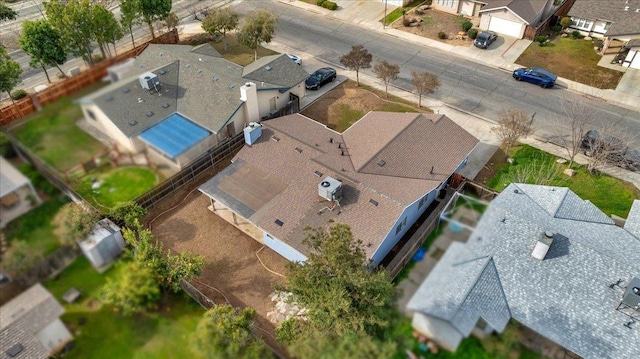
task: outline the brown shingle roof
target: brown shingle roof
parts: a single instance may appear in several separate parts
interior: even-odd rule
[[[640,9],[640,0],[610,0],[606,1],[598,0],[577,0],[572,7],[568,14],[573,17],[595,20],[602,20],[609,21],[613,23],[605,35],[610,36],[633,34],[640,34],[640,11],[636,13],[636,9]],[[628,11],[623,10],[628,6]]]

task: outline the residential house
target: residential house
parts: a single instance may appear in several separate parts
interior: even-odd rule
[[[640,69],[640,56],[638,46],[640,39],[640,0],[611,0],[607,1],[589,0],[577,0],[568,14],[572,19],[571,29],[579,31],[586,36],[602,38],[605,40],[602,50],[603,55],[608,50],[613,41],[620,42],[619,49],[625,52],[627,56],[622,56],[620,61],[623,66]]]
[[[18,170],[7,160],[3,157],[0,157],[0,228],[4,228],[10,221],[18,217],[32,209],[36,204],[42,203],[30,180]]]
[[[465,165],[469,154],[478,143],[477,139],[444,115],[410,113],[370,112],[341,134],[326,126],[299,114],[281,117],[247,127],[246,146],[234,157],[232,164],[200,187],[200,191],[210,198],[210,209],[282,256],[292,261],[305,261],[309,250],[302,244],[306,227],[320,227],[339,222],[349,225],[356,239],[362,240],[367,256],[377,266],[403,236],[436,199],[440,190],[445,188],[451,176]]]
[[[521,39],[525,36],[525,31],[529,28],[537,28],[542,24],[551,16],[559,10],[562,5],[573,0],[484,0],[485,5],[479,10],[480,18],[480,23],[479,28],[483,30],[490,30],[500,34]]]
[[[431,8],[440,11],[457,15],[461,15],[469,17],[478,17],[481,7],[486,4],[486,0],[433,0],[431,4]]]
[[[473,333],[485,334],[493,331],[502,332],[511,318],[581,357],[626,359],[637,358],[640,346],[640,201],[635,200],[623,228],[616,226],[614,222],[589,201],[580,198],[568,188],[521,184],[510,184],[489,205],[466,243],[453,243],[411,299],[407,307],[414,313],[412,324],[415,329],[434,340],[447,349],[455,350],[462,339]]]
[[[59,318],[64,313],[64,309],[48,291],[40,284],[36,284],[7,303],[0,307],[0,352],[3,358],[46,359],[58,352],[68,343],[73,340],[72,336]]]
[[[195,47],[184,45],[154,45],[149,46],[133,63],[121,66],[117,72],[110,73],[110,77],[122,79],[79,100],[87,122],[114,143],[121,151],[133,153],[144,151],[154,160],[171,168],[179,169],[222,141],[239,133],[246,124],[276,115],[280,109],[294,106],[305,94],[304,80],[309,76],[302,68],[285,55],[266,56],[245,67],[240,66],[224,59],[208,44]]]

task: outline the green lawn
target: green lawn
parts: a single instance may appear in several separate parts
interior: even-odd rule
[[[151,189],[157,184],[158,180],[154,171],[150,168],[129,166],[125,167],[114,168],[109,164],[96,171],[92,171],[89,175],[85,176],[75,188],[79,195],[91,202],[98,208],[102,210],[110,208],[119,203],[133,200]],[[101,183],[100,187],[96,189],[92,189],[92,178]]]
[[[53,103],[46,106],[40,111],[29,117],[26,122],[10,131],[17,139],[39,157],[59,171],[64,172],[79,164],[88,160],[105,149],[104,145],[83,131],[76,125],[76,121],[82,118],[82,112],[79,105],[74,105],[72,101],[96,90],[105,85],[100,82],[88,87],[71,97],[64,97]]]
[[[57,277],[44,284],[60,302],[64,304],[66,313],[61,317],[75,338],[75,346],[64,358],[101,359],[139,358],[154,359],[188,358],[193,357],[188,342],[190,333],[194,331],[198,321],[204,311],[200,306],[185,295],[169,295],[161,301],[158,311],[150,314],[125,317],[107,307],[100,305],[98,301],[100,290],[107,278],[119,275],[124,267],[116,265],[102,274],[97,273],[84,257],[79,257],[75,262]],[[66,304],[60,298],[71,286],[82,292],[79,300],[72,304]]]
[[[211,44],[223,57],[225,59],[241,66],[247,66],[255,60],[254,51],[238,43],[236,38],[233,34],[231,35],[227,34],[226,38],[227,42],[227,50],[224,49],[224,42],[222,38],[223,37]],[[257,50],[258,59],[266,56],[279,54],[279,53],[261,46]]]
[[[10,243],[15,240],[22,240],[27,242],[31,247],[41,249],[44,255],[50,254],[61,247],[59,239],[54,233],[55,227],[53,220],[59,210],[67,200],[66,197],[56,197],[42,203],[42,204],[16,219],[10,222],[4,230],[7,241]]]
[[[523,52],[515,63],[528,67],[538,66],[546,68],[558,76],[587,85],[603,89],[615,89],[623,74],[622,72],[617,71],[597,66],[601,56],[595,51],[593,42],[588,40],[557,37],[545,46],[540,46],[535,41]]]
[[[402,17],[402,11],[405,10],[408,12],[410,10],[425,2],[425,0],[414,0],[406,6],[404,7],[398,7],[392,11],[387,14],[386,19],[386,24],[388,25],[392,23],[399,18]],[[380,20],[381,24],[385,19],[384,17]]]
[[[573,166],[577,172],[575,176],[569,178],[561,173],[567,166],[555,163],[557,157],[524,144],[513,154],[514,164],[505,164],[492,180],[488,182],[488,186],[500,191],[513,182],[522,182],[522,178],[518,174],[521,169],[535,163],[539,167],[555,167],[557,171],[555,176],[548,185],[567,186],[583,199],[589,200],[608,215],[614,214],[626,218],[634,199],[640,198],[638,190],[631,184],[601,173],[589,174],[584,166]],[[534,178],[530,177],[523,182],[529,183],[534,183]]]

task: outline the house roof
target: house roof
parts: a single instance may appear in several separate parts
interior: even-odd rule
[[[283,88],[287,89],[296,85],[307,78],[309,74],[293,61],[285,54],[281,54],[263,57],[243,68],[242,77],[247,80],[255,81],[259,85],[258,89],[273,88]]]
[[[24,349],[20,357],[31,358],[49,358],[49,351],[40,343],[36,336],[42,329],[57,319],[64,313],[64,309],[48,291],[41,284],[36,284],[18,296],[2,306],[0,309],[0,353],[4,354],[8,349],[17,344],[21,344]]]
[[[504,9],[509,10],[519,17],[529,25],[544,9],[549,0],[485,0],[486,5],[481,8],[480,13]]]
[[[132,137],[165,119],[170,115],[176,112],[214,133],[218,133],[226,124],[230,117],[245,104],[240,99],[240,87],[249,80],[258,82],[258,89],[278,88],[287,89],[305,80],[308,74],[292,61],[281,61],[280,56],[272,56],[258,60],[261,66],[270,66],[273,70],[268,72],[254,71],[249,73],[251,78],[243,78],[243,67],[223,59],[208,43],[194,48],[187,45],[164,45],[152,44],[140,55],[136,58],[134,64],[121,81],[112,84],[81,99],[79,103],[95,103],[126,136]],[[149,91],[141,87],[139,76],[150,71],[159,76],[160,91]]]
[[[606,1],[596,0],[577,0],[568,13],[569,16],[580,18],[595,20],[602,20],[612,22],[611,27],[607,30],[606,35],[611,36],[636,34],[640,34],[640,11],[636,12],[636,9],[640,9],[640,0],[610,0]],[[625,11],[625,7],[629,8]]]
[[[259,227],[303,253],[307,250],[301,243],[307,226],[322,226],[332,221],[350,224],[355,237],[363,240],[368,254],[372,255],[393,226],[403,209],[437,187],[453,173],[477,143],[476,139],[449,119],[441,115],[388,113],[368,113],[342,135],[315,121],[298,114],[286,116],[263,122],[262,135],[252,146],[246,146],[234,157],[233,164],[199,188],[201,191],[236,211]],[[318,201],[318,185],[327,175],[342,181],[343,195],[339,210],[322,210],[328,203]],[[379,158],[384,158],[384,166],[378,166]],[[452,153],[443,156],[443,148]],[[380,171],[369,167],[383,167]],[[399,153],[401,149],[412,152]],[[431,165],[436,169],[431,174]]]
[[[29,179],[25,176],[19,171],[7,160],[3,157],[0,157],[0,198],[12,192],[29,183],[30,183]]]
[[[497,277],[486,277],[501,287],[512,318],[584,358],[635,358],[640,348],[640,328],[623,326],[630,318],[616,309],[622,299],[623,289],[608,286],[621,278],[624,286],[634,277],[640,276],[640,239],[627,229],[617,226],[591,203],[581,199],[568,188],[512,184],[491,202],[467,243],[444,256],[447,260],[439,262],[433,272],[439,278],[427,278],[411,301],[410,306],[420,312],[442,316],[442,310],[437,304],[446,302],[450,310],[445,317],[466,336],[472,330],[466,324],[473,315],[464,313],[466,296],[456,292],[473,293],[481,284],[480,280],[468,280],[467,262],[491,259],[496,269]],[[504,304],[498,298],[479,302],[475,305],[481,317],[500,318],[504,313]],[[536,242],[545,231],[552,231],[554,239],[544,260],[536,260],[531,255]],[[637,221],[640,201],[635,201],[628,221]],[[495,290],[481,289],[480,294],[495,295]]]

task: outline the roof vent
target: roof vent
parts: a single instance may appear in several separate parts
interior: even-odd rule
[[[235,84],[233,83],[229,83],[228,87],[229,89],[233,89],[235,86]]]
[[[330,143],[334,143],[334,139],[331,137],[329,140]]]
[[[212,79],[212,81],[216,82],[217,80],[218,82],[219,78],[218,76],[214,76]]]
[[[297,153],[301,153],[302,151],[302,149],[298,147],[294,147],[296,148],[294,149]]]
[[[125,93],[129,93],[130,91],[131,90],[127,87],[126,87],[122,89],[122,92]]]
[[[151,111],[147,111],[145,115],[148,117],[151,117],[155,114]]]
[[[550,231],[546,231],[536,243],[532,253],[532,257],[538,260],[543,261],[553,241],[554,233]]]
[[[378,166],[383,167],[386,163],[386,161],[382,160],[380,160],[377,164]]]
[[[276,142],[280,141],[280,138],[276,136],[272,136],[272,140],[274,140]]]
[[[191,66],[190,63],[186,63],[185,66],[187,68],[189,68]]]
[[[110,102],[114,100],[114,97],[112,95],[108,95],[105,99],[105,101]]]
[[[285,222],[280,221],[282,220],[276,219],[274,223],[279,226],[282,227],[284,223]]]
[[[166,70],[162,69],[160,71],[159,69],[159,74],[162,75],[166,74],[167,72]]]
[[[513,190],[513,193],[518,194],[519,192],[519,191],[517,188]]]
[[[623,304],[636,310],[640,312],[640,278],[634,277],[627,286],[623,295],[622,302],[621,304]]]
[[[320,172],[316,170],[315,172],[314,170],[314,175],[318,177],[322,177],[323,173]]]
[[[269,71],[273,68],[271,66],[267,65],[267,67],[266,65],[264,69],[267,71]]]
[[[19,354],[24,350],[24,347],[20,344],[16,344],[12,346],[6,351],[6,353],[7,355],[12,358],[17,356]]]
[[[130,120],[129,123],[130,126],[135,126],[137,123],[137,121],[135,120]]]
[[[318,188],[318,193],[319,197],[329,201],[339,200],[342,196],[342,183],[333,177],[327,176],[323,181],[319,183]]]
[[[379,202],[373,199],[370,199],[369,202],[370,203],[375,206],[378,206]]]
[[[197,73],[199,74],[202,73],[202,69],[197,69],[196,72]]]
[[[166,108],[170,107],[170,104],[169,103],[165,103],[161,106],[166,109]]]

